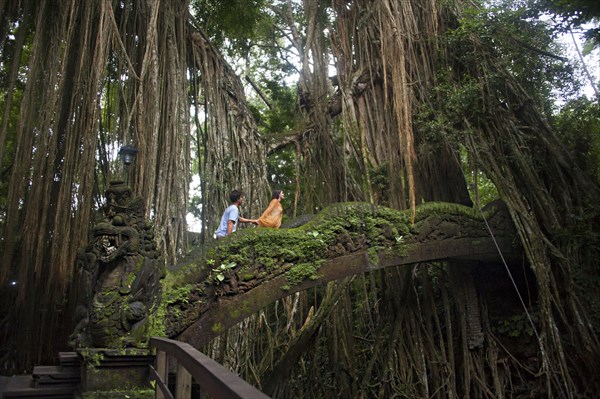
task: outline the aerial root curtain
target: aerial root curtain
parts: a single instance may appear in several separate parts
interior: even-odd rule
[[[76,304],[75,289],[70,284],[77,271],[75,267],[77,251],[87,241],[95,207],[109,180],[120,177],[109,155],[114,148],[124,144],[134,144],[140,151],[132,170],[130,182],[136,194],[147,200],[148,217],[152,213],[157,231],[156,238],[166,260],[170,262],[186,250],[187,178],[189,166],[189,111],[186,87],[187,1],[177,3],[148,0],[135,3],[103,0],[96,2],[63,1],[58,3],[26,1],[3,21],[9,23],[19,19],[18,28],[32,32],[26,79],[16,128],[14,161],[8,185],[5,222],[3,226],[2,260],[0,264],[0,281],[15,277],[17,294],[2,303],[13,316],[13,335],[7,338],[6,345],[29,349],[16,352],[15,371],[21,372],[46,356],[53,356],[53,344],[66,341],[60,328],[65,321],[66,304]]]

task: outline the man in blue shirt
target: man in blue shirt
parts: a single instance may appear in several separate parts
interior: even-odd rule
[[[234,189],[230,194],[231,205],[224,211],[218,228],[215,233],[216,238],[222,238],[236,231],[238,222],[243,223],[252,223],[257,224],[257,221],[252,219],[247,219],[239,216],[239,208],[245,199],[245,194],[242,192]]]

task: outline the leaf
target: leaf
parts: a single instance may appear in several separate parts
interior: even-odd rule
[[[237,266],[236,262],[231,262],[229,263],[225,266],[229,269],[235,268]]]

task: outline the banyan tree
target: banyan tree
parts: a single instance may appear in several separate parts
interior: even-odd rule
[[[518,395],[571,397],[590,395],[596,388],[588,385],[597,371],[597,300],[589,297],[593,289],[589,279],[597,273],[597,210],[598,186],[572,158],[549,125],[542,85],[534,73],[560,57],[544,49],[548,42],[521,44],[516,52],[530,51],[528,76],[516,56],[497,43],[503,40],[520,42],[514,31],[508,31],[498,16],[489,16],[470,2],[370,1],[335,1],[326,4],[310,1],[281,3],[271,8],[299,57],[297,99],[304,121],[279,144],[290,147],[295,155],[300,203],[308,213],[332,201],[360,200],[407,210],[424,201],[441,201],[480,206],[476,193],[471,200],[465,180],[466,171],[489,178],[508,208],[524,249],[523,270],[516,272],[519,281],[510,284],[514,271],[500,269],[497,282],[508,282],[492,296],[486,291],[498,268],[482,272],[466,264],[432,264],[375,273],[319,291],[297,294],[258,314],[215,344],[213,352],[277,397],[303,396],[386,397],[509,397]],[[468,335],[473,303],[480,303],[484,338],[479,342]],[[533,35],[535,28],[523,24],[518,26]],[[469,187],[477,192],[477,179]],[[462,170],[465,157],[470,169]],[[322,381],[316,388],[311,381]]]
[[[530,20],[512,19],[519,29],[512,29],[504,13],[487,11],[479,2],[460,0],[371,0],[185,1],[24,1],[0,3],[3,120],[0,129],[0,158],[2,162],[1,265],[2,369],[22,370],[42,360],[71,330],[61,322],[77,300],[75,256],[86,241],[108,181],[126,177],[135,193],[146,201],[147,217],[153,220],[157,245],[168,268],[187,252],[188,185],[194,165],[200,178],[201,246],[208,243],[231,189],[242,188],[249,198],[243,211],[257,217],[276,181],[288,190],[287,216],[315,212],[335,202],[360,201],[410,212],[421,202],[439,201],[480,208],[478,181],[483,178],[507,207],[524,253],[520,270],[453,262],[422,264],[387,269],[294,294],[258,312],[202,349],[275,397],[583,397],[597,391],[600,363],[598,289],[598,185],[553,129],[548,101],[552,77],[569,72],[541,28]],[[125,171],[116,158],[119,147],[127,143],[139,149],[136,161]],[[272,124],[286,90],[294,95],[287,124]],[[263,65],[294,70],[294,87],[269,76]],[[482,328],[476,339],[469,335],[473,316]],[[243,55],[244,62],[233,65],[224,50],[232,57]]]

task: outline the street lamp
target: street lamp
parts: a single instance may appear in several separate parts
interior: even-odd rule
[[[118,154],[121,158],[125,168],[125,173],[126,183],[128,186],[128,171],[129,165],[133,162],[138,151],[136,147],[129,145],[125,145],[121,147]]]

